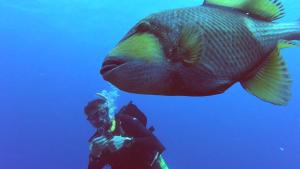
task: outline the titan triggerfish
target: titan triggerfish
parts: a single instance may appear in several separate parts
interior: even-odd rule
[[[283,4],[278,0],[206,0],[203,5],[165,11],[153,14],[143,19],[134,26],[108,55],[102,64],[101,73],[104,79],[110,82],[122,90],[133,93],[175,96],[208,96],[222,93],[238,81],[248,92],[265,101],[278,105],[286,105],[290,98],[291,81],[285,64],[280,53],[280,49],[298,45],[292,40],[300,40],[300,21],[285,23],[274,22],[284,16]]]

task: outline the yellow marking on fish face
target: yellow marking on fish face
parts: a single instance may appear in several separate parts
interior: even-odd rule
[[[139,59],[147,61],[160,61],[163,57],[163,53],[162,48],[159,41],[157,37],[152,34],[146,33],[142,33],[144,34],[135,34],[130,37],[119,44],[113,49],[109,55],[112,56],[116,56],[127,57],[131,59]]]

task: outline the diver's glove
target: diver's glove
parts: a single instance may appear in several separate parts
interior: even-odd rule
[[[97,137],[92,140],[89,147],[90,153],[91,155],[95,157],[99,157],[103,154],[104,150],[108,148],[109,142],[110,140],[103,136],[99,136],[101,137]]]
[[[109,142],[108,147],[109,145],[109,149],[112,153],[113,152],[120,150],[122,147],[126,147],[130,146],[133,140],[133,138],[120,136],[114,136]]]
[[[108,151],[108,152],[112,153],[115,152],[119,150],[123,147],[127,147],[131,145],[133,141],[133,138],[120,136],[114,136],[110,139],[106,138],[108,137],[101,136],[99,137],[94,138],[90,144],[90,152],[92,156],[97,157],[99,158],[103,153]]]

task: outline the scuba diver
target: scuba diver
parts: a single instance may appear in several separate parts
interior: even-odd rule
[[[97,130],[93,136],[89,139],[90,151],[88,169],[101,169],[107,165],[114,169],[168,169],[168,168],[161,154],[166,149],[153,134],[154,128],[152,127],[147,130],[147,119],[143,112],[142,112],[131,102],[127,105],[121,108],[121,110],[112,117],[109,113],[109,104],[107,104],[107,98],[98,94],[100,98],[92,101],[87,104],[84,109],[87,119]]]

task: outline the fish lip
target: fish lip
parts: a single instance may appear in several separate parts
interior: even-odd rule
[[[117,68],[125,63],[126,61],[123,59],[111,57],[107,59],[106,58],[102,65],[100,72],[103,76],[107,74]]]

